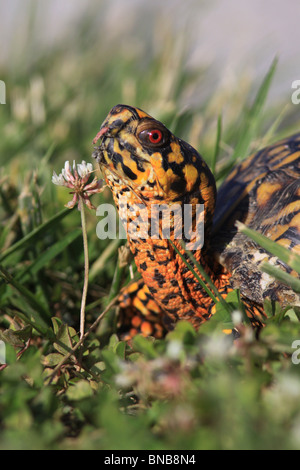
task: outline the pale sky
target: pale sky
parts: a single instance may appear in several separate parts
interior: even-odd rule
[[[213,64],[217,71],[225,68],[235,74],[244,66],[251,66],[260,81],[275,55],[279,55],[279,65],[273,88],[280,94],[290,90],[292,81],[300,79],[299,55],[300,51],[300,0],[204,0],[166,0],[162,2],[158,0],[105,0],[42,0],[0,0],[0,73],[2,65],[13,64],[15,58],[22,53],[22,36],[28,28],[29,12],[34,6],[38,6],[36,13],[30,26],[31,40],[43,47],[49,44],[58,44],[76,26],[76,20],[82,16],[84,11],[93,10],[94,21],[104,20],[108,38],[118,39],[123,42],[142,31],[146,35],[151,35],[151,23],[148,18],[155,16],[159,25],[163,28],[183,29],[191,36],[188,64],[197,66],[202,63]],[[143,27],[137,33],[137,24]]]

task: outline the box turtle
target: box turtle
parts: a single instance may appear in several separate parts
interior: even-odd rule
[[[120,298],[120,331],[126,339],[138,333],[160,337],[167,331],[172,329],[178,320],[187,320],[196,328],[213,315],[216,309],[215,303],[184,262],[178,251],[187,256],[176,234],[176,224],[181,223],[183,227],[187,216],[183,210],[187,205],[191,207],[191,234],[201,219],[204,238],[203,245],[191,251],[198,263],[203,267],[213,283],[224,298],[234,289],[238,287],[248,316],[255,327],[263,326],[265,314],[263,306],[266,298],[283,306],[300,304],[299,294],[259,269],[263,259],[297,277],[297,273],[284,263],[270,254],[237,230],[236,221],[241,221],[251,228],[295,252],[300,253],[300,133],[261,150],[235,166],[220,188],[217,195],[215,180],[208,166],[196,150],[187,143],[174,135],[161,123],[140,109],[125,105],[116,105],[109,113],[94,140],[94,145],[101,139],[93,155],[99,163],[107,184],[111,189],[119,214],[125,210],[127,217],[127,236],[141,279],[131,284]],[[163,205],[169,209],[169,235],[164,237],[165,212],[161,212],[156,220],[158,236],[153,237],[149,227],[151,208]],[[176,217],[171,209],[175,206],[181,210],[181,218]],[[185,231],[182,237],[185,241],[192,240]],[[196,273],[203,279],[195,264],[190,261]],[[197,205],[204,208],[201,213],[196,210]],[[146,232],[141,225],[146,222],[147,226]]]

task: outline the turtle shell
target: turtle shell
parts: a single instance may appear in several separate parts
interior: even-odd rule
[[[261,271],[260,266],[263,260],[279,267],[294,276],[299,277],[298,273],[294,271],[286,264],[266,251],[245,235],[237,231],[235,224],[237,220],[241,221],[251,228],[295,252],[300,253],[300,133],[261,150],[235,166],[220,188],[218,192],[213,231],[213,245],[219,261],[232,275],[232,286],[240,289],[243,296],[261,304],[266,297],[278,302],[282,305],[300,305],[300,296],[283,284],[276,281],[269,275]]]

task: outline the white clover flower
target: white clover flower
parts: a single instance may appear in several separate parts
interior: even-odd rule
[[[65,181],[63,175],[61,174],[57,175],[55,171],[53,173],[52,179],[52,183],[58,185],[64,186],[65,185]]]
[[[82,163],[77,165],[77,170],[80,177],[84,177],[88,174],[92,173],[93,171],[93,166],[91,163],[87,163],[84,161],[82,161]]]
[[[94,172],[93,165],[84,161],[80,164],[77,164],[77,169],[75,161],[73,161],[73,166],[72,170],[69,161],[66,161],[64,167],[58,176],[54,170],[52,180],[54,184],[67,187],[73,190],[69,193],[73,195],[73,199],[66,204],[66,207],[73,208],[78,202],[78,209],[81,210],[81,200],[91,209],[95,209],[90,200],[90,196],[103,190],[103,180],[98,180],[96,175],[93,180],[89,182],[92,174]]]

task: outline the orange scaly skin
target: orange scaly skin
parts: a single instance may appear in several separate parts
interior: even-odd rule
[[[193,207],[193,230],[198,222],[204,224],[204,244],[202,248],[191,250],[198,263],[203,267],[224,298],[232,289],[231,272],[217,261],[211,246],[211,232],[216,199],[216,189],[214,179],[208,167],[197,151],[188,144],[175,136],[161,123],[139,109],[119,104],[113,108],[104,122],[94,141],[102,137],[102,142],[94,154],[112,191],[115,203],[121,216],[127,214],[128,241],[138,269],[142,276],[142,280],[130,287],[120,300],[123,311],[121,315],[121,328],[132,336],[138,332],[146,335],[153,334],[160,337],[180,319],[188,320],[196,327],[211,317],[215,310],[213,301],[181,259],[167,238],[169,237],[182,254],[185,254],[176,236],[178,226],[186,227],[185,220],[184,205],[189,204]],[[171,224],[169,236],[163,236],[164,218],[159,219],[159,239],[151,238],[149,233],[151,209],[160,204],[165,204],[170,210],[176,206],[180,208],[181,220],[171,216]],[[247,313],[254,324],[261,326],[264,313],[260,303],[249,297],[246,303]],[[204,204],[204,211],[200,214],[195,210],[198,204]],[[190,233],[183,233],[185,241],[193,240]],[[143,238],[134,236],[137,230],[143,233]],[[262,200],[263,196],[261,192],[256,197]],[[196,272],[201,277],[193,263],[189,260]],[[134,206],[135,212],[130,211]]]

